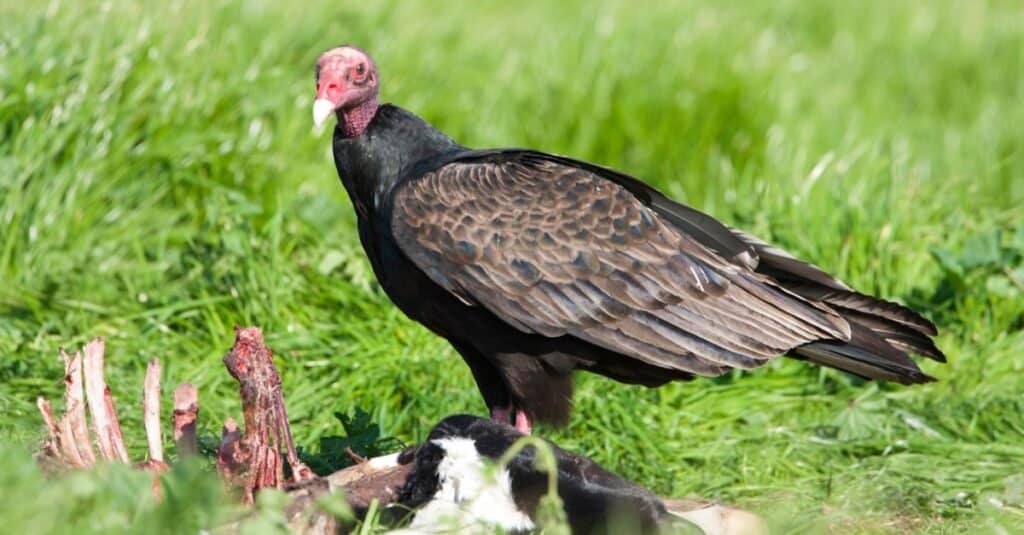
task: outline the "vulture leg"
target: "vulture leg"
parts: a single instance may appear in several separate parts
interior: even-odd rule
[[[526,435],[530,435],[532,431],[532,421],[525,411],[518,409],[511,405],[506,406],[496,406],[491,408],[491,420],[514,426],[519,431]]]
[[[519,409],[515,411],[515,418],[514,427],[519,431],[526,435],[530,435],[532,431],[532,422],[528,415],[523,410]]]

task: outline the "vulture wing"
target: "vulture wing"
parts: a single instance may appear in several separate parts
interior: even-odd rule
[[[938,333],[934,324],[914,311],[899,304],[859,293],[814,265],[800,260],[780,249],[740,230],[730,229],[741,239],[752,246],[758,255],[757,272],[770,276],[789,290],[809,300],[825,303],[849,321],[859,324],[901,351],[918,354],[945,363],[946,357],[936,346],[931,337]]]
[[[483,307],[521,331],[555,337],[569,335],[652,365],[703,375],[718,375],[732,368],[751,368],[796,347],[818,340],[849,341],[852,326],[829,307],[803,298],[754,270],[758,258],[752,247],[723,225],[707,226],[692,223],[701,212],[676,214],[660,211],[650,189],[630,177],[610,181],[595,167],[535,152],[503,150],[462,153],[430,171],[396,185],[389,199],[392,231],[401,250],[434,281],[470,305]],[[680,210],[686,208],[674,203],[669,208]]]

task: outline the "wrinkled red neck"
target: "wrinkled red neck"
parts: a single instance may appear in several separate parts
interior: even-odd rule
[[[339,110],[338,115],[339,124],[347,138],[353,138],[362,134],[366,129],[373,118],[379,105],[378,97],[375,94],[373,97],[353,107],[346,110]]]

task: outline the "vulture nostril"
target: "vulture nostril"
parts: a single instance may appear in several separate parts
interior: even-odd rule
[[[318,92],[324,91],[333,92],[339,91],[342,87],[336,82],[318,82],[316,87]]]

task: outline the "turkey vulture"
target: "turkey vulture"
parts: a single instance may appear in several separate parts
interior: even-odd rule
[[[449,341],[468,364],[492,416],[528,432],[533,421],[565,424],[570,410],[573,370],[586,370],[626,383],[650,386],[756,367],[783,353],[863,377],[909,384],[933,381],[907,355],[912,352],[944,363],[945,355],[934,345],[935,325],[908,308],[857,292],[817,267],[671,199],[637,179],[611,169],[557,155],[522,149],[473,150],[461,145],[413,113],[378,100],[379,78],[375,63],[365,51],[350,45],[327,50],[316,63],[317,93],[312,112],[317,125],[336,115],[333,146],[336,168],[357,213],[360,239],[382,288],[403,312]]]

